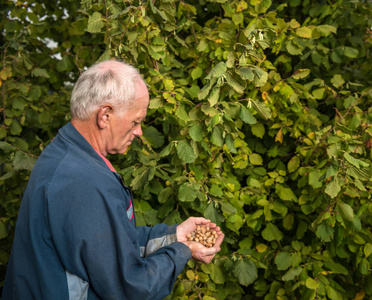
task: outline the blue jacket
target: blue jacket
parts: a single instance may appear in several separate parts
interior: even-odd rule
[[[61,129],[55,139],[42,153],[35,165],[23,198],[17,222],[15,236],[4,285],[2,299],[7,300],[18,299],[22,300],[95,299],[161,299],[170,293],[176,278],[181,272],[192,255],[190,249],[182,243],[176,241],[176,227],[160,224],[153,227],[135,226],[130,190],[123,184],[119,175],[111,171],[104,161],[72,125],[69,123]]]

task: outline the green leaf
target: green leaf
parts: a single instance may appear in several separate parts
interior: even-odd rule
[[[196,68],[192,70],[191,75],[192,79],[195,80],[201,77],[201,76],[203,72],[202,68],[198,66]]]
[[[227,135],[225,141],[227,146],[231,153],[237,154],[237,150],[234,144],[234,140],[232,136],[231,135]]]
[[[331,34],[331,33],[335,33],[336,35],[337,31],[336,27],[329,25],[319,25],[318,24],[317,29],[322,36],[327,36]]]
[[[238,81],[232,76],[228,73],[226,73],[225,76],[227,83],[232,87],[234,91],[240,94],[244,93],[244,87],[240,85]]]
[[[191,120],[189,116],[185,110],[183,105],[178,105],[178,106],[175,112],[176,117],[185,122],[187,122]]]
[[[271,223],[269,223],[265,226],[267,227],[262,231],[262,237],[269,242],[275,240],[279,241],[283,239],[283,233],[279,230],[277,226]]]
[[[339,193],[341,190],[341,188],[339,184],[337,176],[335,176],[333,180],[328,184],[325,190],[325,194],[326,192],[331,198],[335,198]]]
[[[219,147],[222,147],[224,143],[224,139],[223,138],[221,129],[217,126],[216,125],[213,129],[213,130],[210,141],[213,144]]]
[[[329,299],[334,300],[343,300],[343,296],[331,286],[329,285],[327,285],[326,287],[327,297],[328,295]]]
[[[51,121],[51,117],[49,111],[42,111],[39,116],[39,122],[42,124],[47,124]]]
[[[49,74],[48,74],[47,70],[39,68],[35,68],[32,72],[32,76],[39,77],[50,78]]]
[[[20,98],[15,98],[12,102],[12,106],[14,109],[23,110],[27,105],[27,103],[23,100]]]
[[[143,189],[148,183],[149,182],[150,168],[144,167],[142,167],[142,169],[136,175],[131,183],[131,187],[135,190]]]
[[[344,154],[344,158],[350,163],[359,169],[361,165],[363,167],[368,167],[369,165],[361,160],[355,158],[346,152]]]
[[[151,126],[148,127],[143,129],[143,134],[148,142],[155,148],[157,148],[161,147],[164,143],[164,137],[155,127]]]
[[[161,190],[159,194],[158,195],[158,199],[159,203],[165,203],[170,197],[173,193],[173,188],[169,187],[164,188],[166,189]]]
[[[69,70],[71,68],[71,64],[70,59],[68,55],[64,55],[62,59],[58,61],[56,66],[58,71],[62,72],[65,71]]]
[[[102,31],[100,30],[104,27],[105,23],[101,14],[101,13],[98,12],[94,12],[93,14],[89,16],[87,31],[91,33],[98,33]]]
[[[265,105],[264,103],[250,99],[249,104],[248,102],[248,107],[253,107],[261,116],[263,118],[266,120],[270,119],[271,117],[271,112],[270,108]]]
[[[18,121],[14,120],[12,120],[12,123],[10,125],[10,133],[13,135],[18,135],[22,132],[22,128]]]
[[[368,180],[371,178],[372,174],[371,170],[368,168],[357,168],[354,166],[349,166],[346,171],[347,174],[357,179],[362,180]]]
[[[197,142],[200,142],[203,138],[204,135],[201,126],[199,124],[195,124],[189,128],[189,134],[192,139]]]
[[[206,79],[210,79],[214,77],[214,78],[218,78],[225,74],[225,73],[227,70],[227,68],[225,62],[219,62],[210,72],[206,78]]]
[[[214,87],[212,90],[212,91],[209,98],[208,97],[208,102],[209,102],[211,107],[218,103],[220,92],[220,88]]]
[[[298,200],[296,196],[290,188],[285,187],[281,185],[276,185],[275,189],[278,194],[279,198],[285,201],[292,201],[297,202],[297,200]]]
[[[298,169],[300,165],[300,158],[297,156],[293,156],[295,157],[292,157],[290,161],[289,161],[287,166],[289,173],[292,173]]]
[[[303,47],[298,45],[297,44],[292,41],[294,40],[289,40],[286,44],[286,48],[289,54],[294,55],[298,55],[302,54],[302,51]]]
[[[150,208],[152,209],[147,210],[144,212],[144,216],[145,220],[148,225],[153,226],[160,223],[160,221],[158,217],[157,216],[158,211],[154,209]]]
[[[212,79],[210,82],[209,80],[198,93],[198,99],[201,100],[205,98],[206,98],[209,93],[210,90],[214,84],[216,80],[217,79]]]
[[[163,157],[168,156],[171,152],[173,148],[174,144],[175,143],[171,143],[169,144],[164,148],[163,149],[159,154],[159,157]]]
[[[186,140],[182,140],[178,142],[176,146],[178,156],[185,164],[189,163],[193,163],[196,159],[197,157],[193,149],[190,145]]]
[[[222,197],[223,193],[222,189],[217,185],[216,184],[212,184],[209,192],[213,195],[218,197]]]
[[[294,267],[296,268],[292,268],[285,273],[282,277],[283,282],[284,281],[287,281],[294,280],[297,276],[301,274],[302,270],[302,268],[300,267]]]
[[[248,68],[243,67],[238,70],[238,73],[244,81],[245,80],[251,81],[253,80],[255,75],[254,75],[253,71],[249,68]]]
[[[223,212],[229,215],[234,215],[237,213],[237,209],[234,206],[227,202],[221,202],[221,208]]]
[[[224,284],[226,280],[226,276],[223,271],[218,265],[214,264],[212,264],[212,268],[210,276],[214,283],[219,284]]]
[[[233,271],[234,276],[238,279],[239,284],[244,285],[242,286],[247,286],[251,284],[258,278],[257,269],[256,265],[255,264],[252,260],[248,259],[242,259],[238,261],[237,261],[234,266]]]
[[[210,220],[218,225],[222,225],[221,224],[224,220],[224,218],[216,209],[214,205],[214,202],[212,201],[205,210],[204,212],[204,216],[205,218]]]
[[[335,74],[331,80],[331,83],[337,88],[341,87],[345,82],[342,76],[343,75],[337,74]]]
[[[349,221],[352,221],[354,218],[354,212],[351,206],[343,202],[339,201],[337,203],[337,208],[341,214],[343,218],[344,218]]]
[[[5,225],[1,220],[0,223],[0,239],[3,239],[8,236],[8,231]]]
[[[316,170],[309,172],[308,181],[310,186],[311,185],[314,189],[321,188],[323,185],[321,181],[320,180],[321,175],[322,177],[322,173],[320,171]]]
[[[251,124],[256,124],[257,122],[256,118],[255,118],[249,110],[242,105],[240,107],[240,117],[242,121],[248,124],[253,125]]]
[[[351,58],[357,58],[359,53],[359,51],[357,49],[349,47],[344,47],[344,53],[343,51],[344,56]]]
[[[33,167],[36,162],[36,158],[32,157],[21,151],[17,151],[14,157],[13,164],[13,166],[15,170],[19,170],[23,169],[25,170],[32,171]]]
[[[282,270],[280,271],[286,270],[290,267],[292,266],[292,258],[289,252],[280,252],[275,258],[275,263],[277,266],[278,270]]]
[[[258,123],[252,125],[251,128],[253,134],[258,137],[261,138],[264,136],[265,132],[265,128],[263,124],[258,122]]]
[[[254,153],[249,155],[249,160],[252,165],[261,165],[263,164],[263,160],[261,156],[258,154]]]
[[[305,78],[306,77],[310,74],[310,69],[299,69],[294,73],[295,74],[291,77],[296,80]]]
[[[306,27],[301,27],[296,29],[296,35],[303,38],[311,38],[312,36],[312,30],[310,28]]]
[[[319,287],[319,282],[310,277],[308,278],[307,278],[305,283],[306,287],[313,290],[317,290]]]
[[[316,236],[322,240],[324,242],[329,242],[333,239],[334,235],[334,229],[326,223],[324,221],[323,223],[319,225],[316,232]]]
[[[194,201],[197,196],[196,190],[194,188],[190,183],[185,183],[180,186],[180,187],[178,195],[178,199],[183,202],[189,202]]]
[[[347,275],[349,272],[347,268],[346,268],[342,265],[333,261],[326,261],[325,264],[326,267],[332,271],[332,273]]]
[[[264,70],[258,67],[254,67],[253,69],[254,75],[255,73],[254,83],[256,87],[260,87],[265,85],[268,79],[268,73]]]

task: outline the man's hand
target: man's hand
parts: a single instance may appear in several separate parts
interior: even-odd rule
[[[192,255],[195,260],[205,263],[210,263],[213,258],[220,250],[220,245],[223,243],[224,235],[220,229],[215,223],[211,223],[211,221],[203,218],[190,217],[184,222],[177,226],[177,238],[179,242],[182,242],[188,246],[192,252]],[[201,244],[197,242],[192,241],[188,241],[186,236],[192,232],[196,230],[197,225],[207,225],[208,223],[209,228],[215,230],[218,236],[215,245],[212,247],[208,248]]]

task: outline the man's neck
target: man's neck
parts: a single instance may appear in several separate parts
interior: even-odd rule
[[[74,118],[72,118],[71,123],[75,128],[88,142],[95,150],[104,156],[108,155],[103,145],[104,143],[103,144],[102,132],[95,126],[94,121],[95,120],[89,119],[85,120],[81,120]]]

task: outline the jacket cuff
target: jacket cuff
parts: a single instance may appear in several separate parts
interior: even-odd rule
[[[178,242],[176,242],[171,245],[176,249],[177,253],[178,251],[181,255],[181,258],[182,256],[185,260],[184,263],[186,264],[192,257],[192,252],[188,246],[187,247],[184,243]]]
[[[179,225],[171,225],[168,227],[167,234],[167,244],[169,245],[173,243],[178,241],[177,238],[177,226]]]

